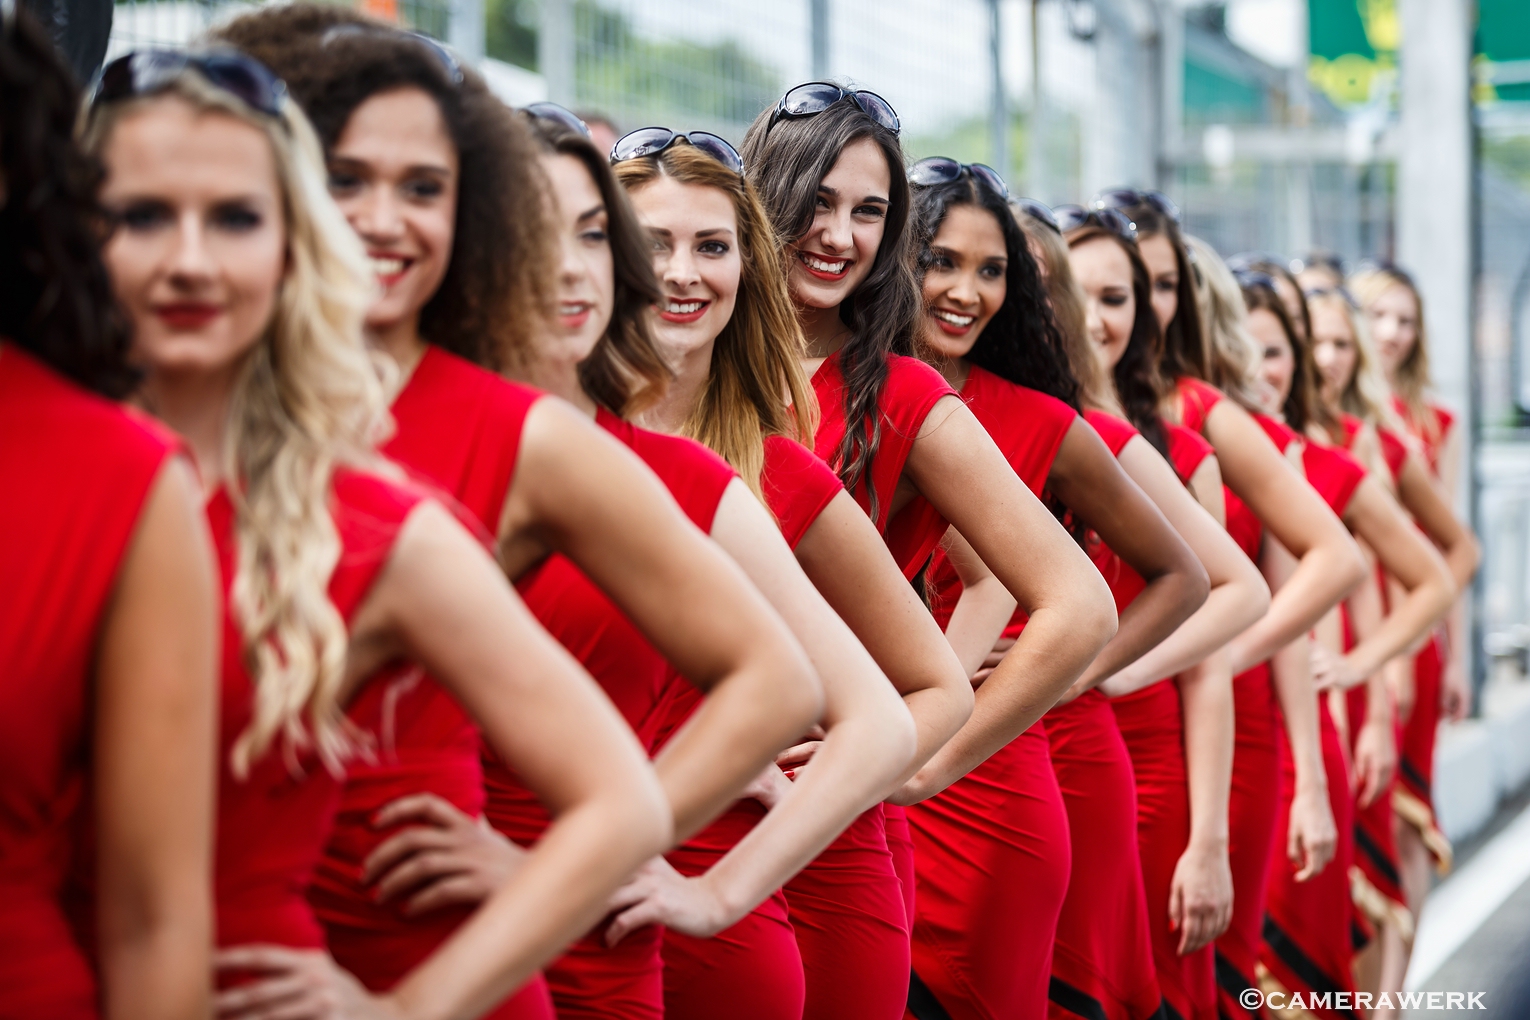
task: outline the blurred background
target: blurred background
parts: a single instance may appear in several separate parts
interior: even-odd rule
[[[1187,227],[1226,254],[1256,249],[1294,257],[1325,248],[1353,263],[1365,258],[1394,259],[1415,272],[1424,288],[1439,395],[1471,421],[1470,483],[1460,498],[1487,551],[1473,600],[1473,668],[1479,718],[1449,738],[1441,752],[1475,762],[1461,790],[1440,793],[1442,823],[1458,837],[1482,825],[1498,802],[1530,777],[1530,708],[1525,677],[1530,646],[1530,0],[669,0],[357,0],[364,8],[446,40],[479,66],[502,97],[516,105],[546,98],[610,120],[618,132],[648,124],[711,129],[737,142],[753,117],[795,82],[846,78],[885,96],[901,114],[909,158],[940,154],[992,164],[1022,193],[1056,204],[1122,185],[1162,188],[1183,208]],[[181,43],[245,5],[222,0],[35,0],[77,13],[94,4],[112,15],[107,55],[151,43]]]

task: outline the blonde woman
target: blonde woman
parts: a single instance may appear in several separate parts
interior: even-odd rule
[[[317,140],[281,85],[262,65],[236,54],[134,53],[109,65],[86,117],[85,139],[108,169],[101,197],[117,226],[105,252],[115,291],[134,327],[136,355],[147,371],[140,400],[186,441],[200,469],[227,595],[216,885],[220,1016],[478,1016],[532,977],[538,967],[600,914],[605,896],[637,863],[664,846],[670,833],[662,793],[637,744],[586,675],[537,627],[480,545],[440,506],[394,481],[372,447],[387,429],[384,388],[360,334],[370,290],[362,252],[327,194]],[[557,818],[540,845],[451,942],[383,996],[373,996],[331,962],[302,891],[324,845],[345,761],[370,739],[345,721],[344,707],[399,660],[416,661],[459,699]]]

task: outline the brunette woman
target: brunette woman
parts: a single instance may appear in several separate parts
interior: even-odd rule
[[[0,807],[0,1015],[6,1018],[158,1016],[187,1020],[208,1015],[212,917],[210,889],[218,608],[210,541],[199,510],[195,478],[172,437],[114,405],[138,380],[128,361],[129,334],[116,312],[98,247],[105,218],[95,196],[101,169],[72,143],[79,92],[44,30],[22,9],[7,6],[0,18],[0,177],[0,470],[6,493],[0,508]],[[88,874],[96,896],[80,922],[96,936],[83,944],[71,933],[66,886],[71,861]]]
[[[537,968],[593,920],[616,881],[668,839],[671,828],[661,788],[619,718],[573,661],[536,625],[477,541],[439,505],[395,481],[370,446],[387,421],[383,386],[361,336],[370,283],[362,248],[325,192],[321,149],[310,126],[269,70],[243,55],[153,51],[125,56],[106,69],[88,115],[85,138],[107,165],[102,201],[120,225],[105,251],[116,294],[131,318],[137,355],[147,367],[142,402],[182,435],[197,458],[227,597],[222,693],[216,885],[220,1016],[324,1015],[339,1001],[344,1016],[481,1014],[533,976]],[[302,895],[339,805],[341,770],[369,735],[342,713],[371,686],[389,683],[399,660],[417,662],[463,703],[558,816],[545,839],[451,943],[383,996],[372,996],[325,953],[323,931]]]
[[[778,235],[787,240],[788,283],[808,345],[807,361],[822,416],[814,448],[837,472],[878,527],[907,578],[916,575],[950,523],[1030,616],[1028,628],[977,692],[972,719],[907,783],[900,799],[912,804],[944,789],[1029,728],[1082,671],[1114,632],[1114,614],[1105,588],[1066,533],[1018,478],[982,427],[935,371],[911,357],[917,343],[920,300],[909,257],[909,201],[895,115],[883,99],[820,82],[790,89],[774,110],[760,114],[745,138],[744,157]],[[901,812],[889,807],[887,833],[908,896],[914,887],[912,847]]]
[[[665,399],[646,415],[660,428],[703,439],[732,463],[774,514],[805,573],[858,637],[902,694],[919,730],[919,746],[903,778],[912,775],[958,728],[971,711],[972,691],[958,661],[890,556],[873,526],[829,468],[797,440],[811,438],[817,404],[799,362],[803,347],[770,223],[731,146],[699,131],[681,135],[652,127],[623,138],[616,148],[616,172],[653,240],[654,266],[664,289],[655,324],[656,340],[677,374]],[[910,961],[903,892],[887,847],[880,804],[859,818],[783,887],[807,980],[808,1016],[902,1016]],[[771,854],[799,854],[780,808],[702,876],[684,880],[695,892],[683,898],[648,889],[646,899],[617,918],[613,938],[650,918],[667,924],[668,958],[675,963],[682,932],[695,930],[691,903],[752,904],[770,891],[739,884],[746,876],[771,874],[750,860],[769,861]],[[706,942],[693,945],[712,961]]]
[[[1428,632],[1447,610],[1455,595],[1455,584],[1435,549],[1414,529],[1381,480],[1336,449],[1312,441],[1301,448],[1308,478],[1397,580],[1404,592],[1380,626],[1347,649],[1336,624],[1330,628],[1328,651],[1320,677],[1321,686],[1343,690],[1375,676],[1384,664]],[[1338,988],[1351,988],[1352,935],[1347,898],[1352,851],[1352,802],[1342,754],[1329,764],[1331,798],[1340,829],[1340,848],[1335,867],[1300,885],[1289,880],[1290,870],[1277,866],[1272,876],[1265,929],[1267,967],[1289,991],[1316,991],[1311,973],[1314,968]],[[1294,429],[1298,436],[1312,426],[1321,427],[1314,416],[1312,379],[1317,373],[1308,347],[1301,345],[1282,308],[1272,282],[1254,278],[1244,281],[1244,294],[1257,293],[1263,327],[1272,315],[1283,336],[1276,337],[1266,329],[1261,375],[1272,413]],[[1319,704],[1325,736],[1335,727],[1325,698]]]
[[[1028,245],[1005,204],[1006,187],[990,169],[934,157],[913,166],[921,266],[926,307],[924,335],[928,355],[963,397],[1034,493],[1047,490],[1082,519],[1099,520],[1104,534],[1117,540],[1154,583],[1121,617],[1121,631],[1074,687],[1082,692],[1164,638],[1205,596],[1175,597],[1175,589],[1204,574],[1190,551],[1077,412],[1077,390]],[[916,944],[927,973],[920,976],[943,1003],[976,997],[974,1015],[1041,1015],[1055,966],[1049,958],[1066,880],[1055,882],[1056,897],[1037,898],[1035,888],[1049,885],[1033,866],[1027,836],[1045,847],[1061,837],[1060,794],[1037,812],[1032,791],[1038,774],[1042,791],[1056,790],[1045,743],[1046,729],[1037,725],[946,791],[911,811],[921,888]],[[962,587],[949,563],[939,556],[930,571],[936,613],[948,620],[953,642],[971,642],[977,661],[993,645],[994,633],[971,634],[973,599],[955,616]],[[1072,994],[1107,1000],[1094,973],[1062,980]],[[1115,896],[1111,915],[1144,918],[1139,881],[1125,905]],[[951,852],[972,838],[971,818],[987,816],[988,828],[956,859]],[[999,625],[1024,626],[1007,601]],[[1128,835],[1135,822],[1129,810],[1118,813]],[[1082,699],[1104,708],[1103,696],[1093,691]],[[1028,905],[1041,915],[1015,924]],[[1087,830],[1076,845],[1083,850],[1096,834]],[[1121,804],[1129,802],[1131,785],[1120,784]],[[991,810],[983,810],[998,791],[1008,791]],[[1086,884],[1102,889],[1094,874]]]
[[[1197,307],[1195,271],[1174,217],[1145,199],[1122,206],[1138,230],[1139,248],[1152,285],[1153,309],[1164,336],[1163,372],[1173,387],[1164,402],[1167,417],[1203,435],[1215,448],[1226,488],[1227,528],[1248,556],[1263,567],[1264,530],[1298,560],[1293,574],[1274,595],[1267,615],[1228,646],[1234,672],[1236,731],[1229,822],[1229,857],[1233,875],[1233,912],[1229,928],[1217,942],[1220,1011],[1232,1018],[1251,1016],[1237,1000],[1244,988],[1255,987],[1264,894],[1278,806],[1277,791],[1266,779],[1278,769],[1277,723],[1283,718],[1296,765],[1297,789],[1285,842],[1288,855],[1301,860],[1303,876],[1319,871],[1332,853],[1336,836],[1327,799],[1314,700],[1309,682],[1298,673],[1274,684],[1265,660],[1304,633],[1365,576],[1364,560],[1337,517],[1282,457],[1250,414],[1254,352],[1245,335],[1224,330],[1221,345],[1204,328]]]
[[[558,599],[527,596],[533,611],[593,669],[595,651],[565,628],[582,619],[577,595],[620,617],[599,590],[610,591],[627,615],[608,645],[637,644],[648,654],[650,687],[662,661],[625,619],[629,617],[713,696],[718,730],[695,729],[659,768],[683,829],[716,814],[747,777],[735,770],[748,759],[757,763],[796,734],[744,722],[772,690],[793,701],[792,682],[802,678],[769,645],[789,640],[744,582],[611,439],[555,401],[484,371],[519,355],[538,316],[547,284],[527,267],[549,265],[552,236],[535,149],[526,129],[470,71],[453,71],[444,52],[415,37],[344,12],[298,5],[248,15],[224,31],[252,49],[277,51],[321,129],[329,154],[331,192],[368,249],[384,293],[367,314],[371,341],[412,370],[391,408],[399,430],[385,451],[450,496],[484,534],[498,533],[503,563],[516,576],[551,547],[568,553],[540,574],[543,593],[563,584]],[[472,823],[485,805],[477,737],[467,719],[437,685],[408,678],[365,705],[393,738],[380,761],[355,767],[347,780],[345,808],[312,894],[333,951],[371,987],[387,987],[449,935],[492,888],[454,858],[442,861],[455,880],[424,884],[416,856],[445,857],[436,826],[454,827],[481,860],[509,847]],[[415,818],[429,824],[390,836]],[[634,511],[654,515],[651,524],[637,525]],[[630,718],[648,711],[619,701]]]
[[[1481,553],[1471,531],[1456,517],[1432,475],[1425,457],[1394,430],[1399,420],[1393,412],[1366,319],[1340,293],[1315,293],[1311,300],[1315,328],[1311,347],[1317,370],[1316,402],[1340,428],[1328,428],[1331,439],[1343,445],[1352,436],[1374,435],[1399,501],[1443,554],[1459,591],[1470,583]],[[1405,970],[1417,904],[1400,878],[1404,876],[1394,829],[1392,801],[1400,789],[1394,788],[1372,804],[1361,803],[1356,825],[1369,837],[1358,845],[1377,848],[1383,860],[1374,863],[1369,854],[1359,854],[1359,862],[1375,894],[1364,904],[1380,930],[1380,960],[1361,959],[1378,990],[1399,990]],[[1437,675],[1438,643],[1432,640],[1418,656],[1397,658],[1390,665],[1400,713],[1404,702],[1416,707],[1415,678],[1422,675],[1426,681]],[[1404,729],[1404,750],[1416,750],[1418,730]],[[1371,718],[1351,694],[1351,717]],[[1430,836],[1442,851],[1449,847],[1442,836]],[[1422,831],[1438,833],[1432,825]],[[1425,856],[1417,852],[1415,865]]]

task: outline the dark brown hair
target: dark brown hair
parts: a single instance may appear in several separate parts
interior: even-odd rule
[[[279,75],[312,122],[328,154],[332,153],[357,107],[378,94],[416,88],[434,99],[459,158],[459,180],[451,260],[444,279],[421,312],[420,331],[424,339],[486,367],[498,369],[522,354],[551,309],[551,231],[544,199],[545,186],[528,131],[473,70],[461,66],[459,82],[437,53],[416,37],[339,5],[305,2],[264,8],[236,19],[218,30],[215,37],[258,58]],[[341,26],[354,26],[360,31],[334,32]]]
[[[73,139],[80,98],[73,76],[44,30],[28,11],[19,7],[4,16],[10,23],[0,30],[0,169],[6,195],[0,207],[0,335],[81,385],[109,397],[122,398],[135,387],[139,375],[129,366],[130,331],[117,307],[100,251],[107,221],[96,195],[104,175],[99,162],[82,152]]]
[[[1199,314],[1195,284],[1196,268],[1190,257],[1181,229],[1172,219],[1145,203],[1121,210],[1138,226],[1138,242],[1160,234],[1167,239],[1174,252],[1178,276],[1176,315],[1163,330],[1163,374],[1172,381],[1187,375],[1213,383],[1219,376],[1213,364],[1215,353],[1205,339]]]
[[[741,154],[779,237],[787,245],[797,242],[812,226],[819,187],[849,144],[868,137],[881,149],[889,169],[890,191],[883,237],[869,275],[839,308],[839,318],[852,333],[838,354],[845,383],[845,434],[831,463],[852,493],[866,480],[870,514],[875,521],[880,513],[877,495],[867,479],[879,446],[881,432],[880,397],[887,378],[888,354],[915,355],[923,303],[915,276],[910,225],[910,195],[899,138],[865,113],[848,97],[815,116],[783,119],[771,126],[772,108],[760,113],[747,132]]]
[[[1278,320],[1292,350],[1294,365],[1290,389],[1282,405],[1282,413],[1288,425],[1297,432],[1305,434],[1314,425],[1325,431],[1331,441],[1343,441],[1342,429],[1335,417],[1319,398],[1317,366],[1313,356],[1310,337],[1304,338],[1299,335],[1281,297],[1275,289],[1262,281],[1243,279],[1239,281],[1249,315],[1260,309],[1270,312]]]
[[[624,189],[618,184],[608,162],[588,138],[553,121],[528,117],[534,138],[545,153],[572,157],[584,166],[601,195],[607,214],[607,231],[613,259],[614,299],[611,319],[604,334],[578,368],[582,388],[590,397],[619,417],[629,417],[660,399],[673,375],[654,342],[649,311],[663,294],[653,271],[650,237],[638,220]]]

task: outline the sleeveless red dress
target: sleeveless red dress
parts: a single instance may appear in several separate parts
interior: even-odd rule
[[[912,849],[903,808],[878,804],[856,819],[830,846],[785,886],[784,893],[802,957],[806,986],[804,1020],[900,1018],[906,1005],[909,970],[908,919],[912,912],[913,878]],[[916,359],[891,354],[879,405],[880,444],[867,475],[851,494],[868,514],[875,491],[878,511],[874,520],[906,578],[916,576],[948,525],[921,495],[892,515],[892,498],[920,428],[937,401],[954,392],[934,370]],[[846,428],[844,412],[845,385],[838,352],[824,361],[812,378],[821,416],[813,451],[830,465]]]
[[[1257,989],[1265,903],[1271,858],[1276,853],[1280,793],[1269,777],[1279,774],[1281,721],[1269,664],[1265,661],[1234,677],[1233,684],[1235,719],[1234,752],[1229,809],[1229,859],[1234,891],[1233,913],[1227,930],[1214,942],[1219,1013],[1235,1020],[1258,1020],[1254,1012],[1245,1008],[1238,997],[1247,989]],[[1232,490],[1224,487],[1227,532],[1256,566],[1259,562],[1263,536],[1263,524]],[[1198,434],[1203,430],[1208,414],[1224,394],[1194,377],[1182,377],[1177,383],[1183,425]]]
[[[232,612],[225,607],[224,619],[216,869],[217,944],[224,947],[260,943],[311,949],[325,946],[324,931],[305,897],[341,802],[341,781],[309,753],[292,754],[279,740],[251,766],[246,779],[233,775],[229,752],[252,718],[255,690],[243,663],[241,633]],[[329,585],[329,597],[348,624],[386,562],[405,519],[422,498],[418,493],[360,471],[340,470],[334,474],[331,512],[343,548]],[[226,490],[220,488],[208,501],[206,512],[217,547],[226,607],[236,568],[235,510]],[[380,673],[367,684],[384,683],[388,673]]]
[[[307,895],[335,959],[371,990],[386,990],[434,952],[475,909],[469,906],[441,908],[420,917],[404,914],[405,897],[380,905],[361,880],[363,862],[375,848],[405,826],[378,829],[370,821],[386,804],[406,795],[433,792],[472,817],[482,814],[485,803],[477,726],[436,681],[414,667],[394,671],[366,686],[347,714],[378,742],[372,757],[349,762],[333,830]],[[392,406],[397,431],[382,450],[486,541],[495,533],[516,465],[524,419],[542,393],[506,380],[431,344]],[[490,1020],[552,1020],[552,1006],[540,976],[489,1014]]]
[[[1051,761],[1044,722],[1038,722],[941,793],[906,810],[915,850],[917,894],[913,928],[913,971],[953,1020],[1043,1016],[1046,1008],[1054,935],[1068,882],[1070,859],[1068,819]],[[1053,461],[1077,414],[1068,404],[973,366],[960,395],[1027,486],[1040,498]],[[944,552],[937,550],[926,575],[933,614],[944,630],[963,588]],[[1014,628],[1024,627],[1025,613],[1016,611]]]
[[[79,828],[89,822],[92,657],[115,581],[152,485],[175,447],[174,440],[104,399],[79,388],[12,343],[0,344],[0,477],[6,478],[6,497],[0,500],[0,725],[0,989],[0,1019],[93,1020],[99,1013],[92,947],[82,947],[71,930],[62,896],[72,860],[83,851]]]
[[[784,892],[778,890],[733,926],[709,939],[698,939],[667,929],[663,931],[664,996],[665,1016],[673,1020],[704,1020],[725,1009],[730,1016],[755,1020],[783,1020],[802,1016],[806,994],[803,961]],[[805,447],[781,436],[769,436],[764,439],[765,457],[760,482],[767,505],[793,549],[826,506],[843,488],[834,474]],[[708,826],[666,856],[682,874],[695,876],[706,872],[723,857],[766,815],[762,804],[751,798],[737,801]],[[670,676],[655,733],[655,746],[661,746],[701,706],[702,696],[694,687]]]
[[[1441,627],[1416,655],[1414,665],[1415,696],[1413,711],[1404,724],[1397,781],[1393,791],[1393,805],[1398,816],[1417,830],[1440,870],[1449,870],[1453,855],[1449,841],[1438,827],[1432,805],[1432,781],[1435,745],[1439,726],[1444,666],[1447,652]],[[1394,398],[1394,406],[1421,447],[1431,472],[1439,478],[1439,462],[1445,439],[1455,422],[1455,416],[1441,405],[1429,403],[1427,410],[1433,417],[1432,428],[1416,421],[1400,398]]]

